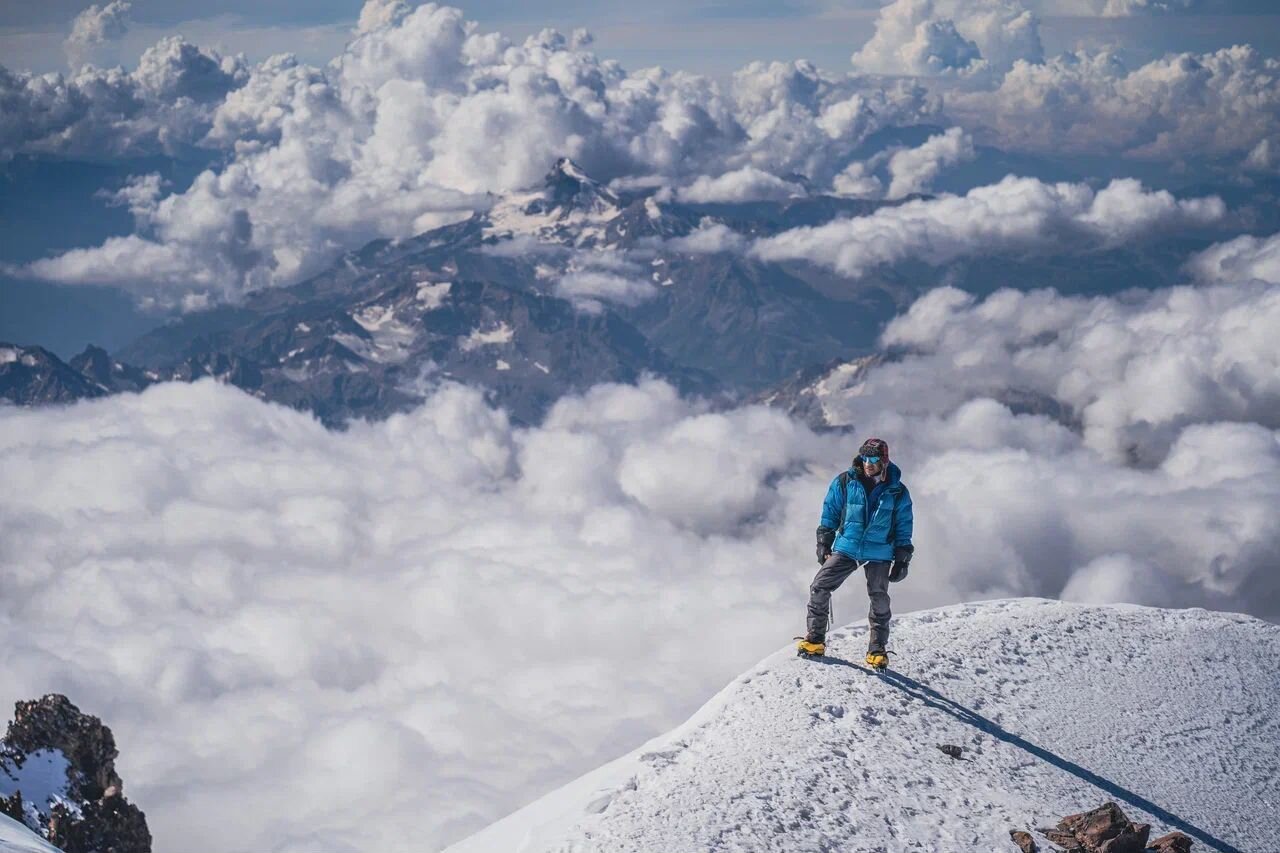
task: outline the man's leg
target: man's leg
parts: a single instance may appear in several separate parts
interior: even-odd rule
[[[807,636],[811,641],[825,638],[829,621],[831,594],[840,586],[857,567],[857,563],[852,559],[837,552],[832,552],[816,575],[811,585],[807,614]]]
[[[889,636],[889,623],[891,618],[890,599],[888,592],[888,577],[891,563],[887,561],[874,561],[866,564],[864,571],[867,583],[867,589],[870,601],[869,618],[870,633],[868,651],[885,651]]]

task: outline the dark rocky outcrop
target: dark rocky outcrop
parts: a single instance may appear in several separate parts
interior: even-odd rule
[[[1192,845],[1191,838],[1180,832],[1175,831],[1162,836],[1149,843],[1146,849],[1149,853],[1190,853]]]
[[[109,391],[73,369],[51,352],[39,346],[20,346],[0,341],[0,399],[20,405],[51,403],[66,403],[81,399],[105,396]]]
[[[1038,853],[1038,846],[1032,836],[1027,832],[1019,830],[1014,830],[1010,832],[1011,839],[1023,853]]]
[[[1171,832],[1148,844],[1151,825],[1131,822],[1115,802],[1108,802],[1097,808],[1064,817],[1054,827],[1038,828],[1038,832],[1067,853],[1157,853],[1191,853],[1191,839],[1179,832]],[[1035,850],[1035,842],[1026,831],[1012,830],[1009,834],[1016,845],[1026,853]]]
[[[66,785],[57,792],[63,802],[53,804],[24,800],[21,789],[0,798],[0,809],[68,853],[150,853],[151,838],[143,812],[124,798],[123,782],[113,766],[118,754],[113,735],[99,718],[84,714],[62,694],[49,694],[38,700],[16,702],[14,717],[0,746],[0,771],[12,780],[31,757],[57,750],[66,760]]]

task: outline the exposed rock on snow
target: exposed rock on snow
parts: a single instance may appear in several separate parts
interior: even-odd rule
[[[1024,853],[1037,853],[1038,847],[1034,839],[1029,833],[1019,830],[1015,830],[1010,832],[1011,839],[1019,848]]]
[[[1047,838],[1069,850],[1079,850],[1085,853],[1141,853],[1146,844],[1151,828],[1149,824],[1136,824],[1130,821],[1113,801],[1086,812],[1070,815],[1060,820],[1055,828],[1048,828],[1037,830]]]

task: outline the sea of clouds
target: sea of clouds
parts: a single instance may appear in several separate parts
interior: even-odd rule
[[[23,153],[120,157],[199,150],[218,154],[217,163],[180,191],[142,174],[119,197],[137,221],[134,233],[43,259],[16,272],[54,282],[120,285],[148,304],[194,309],[307,276],[372,238],[409,236],[487,208],[496,194],[535,184],[558,157],[570,156],[601,180],[648,184],[689,202],[781,198],[812,191],[894,199],[927,189],[939,172],[973,158],[976,144],[1041,155],[1063,153],[1221,162],[1235,176],[1275,173],[1280,152],[1280,64],[1245,46],[1168,56],[1133,69],[1107,49],[1044,57],[1037,13],[1130,15],[1178,11],[1189,3],[1085,0],[1024,5],[1014,0],[895,0],[881,8],[874,37],[851,56],[853,72],[822,70],[807,62],[751,62],[725,83],[660,67],[629,70],[592,52],[590,34],[544,31],[519,43],[480,28],[455,7],[367,0],[348,45],[324,67],[310,66],[285,53],[252,64],[171,35],[147,50],[133,70],[99,68],[84,60],[128,27],[129,3],[118,0],[81,14],[67,39],[70,73],[40,75],[0,68],[0,160]],[[864,160],[861,148],[876,131],[924,122],[950,128],[914,150],[894,146]]]
[[[444,385],[411,412],[330,432],[310,417],[207,380],[36,411],[0,408],[0,693],[17,700],[59,690],[114,727],[129,795],[146,810],[159,850],[414,851],[439,848],[680,721],[725,682],[800,631],[822,496],[865,436],[886,437],[915,497],[918,559],[892,596],[898,612],[965,600],[1020,595],[1231,609],[1280,620],[1280,353],[1268,331],[1280,328],[1280,238],[1242,235],[1188,258],[1184,287],[1088,298],[1029,288],[978,298],[946,286],[921,296],[889,325],[879,343],[890,356],[826,398],[827,413],[850,433],[817,433],[781,412],[751,405],[719,413],[655,380],[563,398],[539,427],[515,427],[476,390]],[[182,191],[142,174],[114,196],[137,220],[136,232],[35,262],[24,273],[59,282],[114,283],[153,303],[194,308],[299,279],[371,237],[406,236],[485,208],[496,194],[536,182],[556,158],[571,155],[595,175],[691,202],[784,199],[814,191],[899,200],[992,143],[1010,151],[1095,153],[1117,158],[1216,158],[1238,180],[1275,172],[1280,143],[1280,65],[1244,46],[1127,68],[1106,51],[1044,58],[1035,12],[1117,15],[1188,10],[1192,0],[892,1],[847,75],[800,63],[749,64],[726,86],[683,72],[626,69],[591,52],[588,35],[545,32],[518,43],[480,30],[455,8],[369,0],[345,51],[321,68],[281,55],[253,65],[172,36],[146,52],[132,71],[84,64],[128,25],[128,2],[88,9],[68,37],[69,75],[0,70],[0,155],[131,156],[208,148],[222,158]],[[1111,247],[1164,231],[1233,223],[1220,198],[1179,198],[1132,181],[1054,182],[1023,176],[755,241],[712,222],[666,248],[820,264],[852,279],[896,261]],[[585,310],[644,298],[628,258],[582,263],[557,286]],[[947,128],[919,145],[858,153],[875,131],[923,122]],[[857,620],[865,603],[855,576],[835,600],[838,622]]]
[[[679,721],[726,681],[800,631],[822,496],[865,435],[885,436],[915,498],[917,557],[908,580],[892,590],[897,611],[984,598],[1025,595],[1229,609],[1279,619],[1280,355],[1266,331],[1280,326],[1280,281],[1260,277],[1274,242],[1217,246],[1195,259],[1203,280],[1170,290],[1092,298],[1004,290],[981,300],[947,287],[926,294],[889,326],[880,344],[895,356],[829,397],[828,411],[853,432],[817,434],[778,411],[752,405],[718,413],[655,380],[563,398],[539,428],[516,428],[475,390],[447,385],[412,412],[331,432],[310,417],[215,383],[173,384],[62,408],[0,410],[1,692],[19,698],[60,690],[113,724],[131,794],[146,808],[159,847],[201,851],[427,850],[446,844]],[[1011,388],[1052,402],[1071,418],[1017,413],[998,399]],[[858,620],[865,602],[856,576],[834,600],[839,622]]]

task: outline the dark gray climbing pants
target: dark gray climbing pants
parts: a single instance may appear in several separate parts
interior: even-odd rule
[[[820,638],[826,635],[831,605],[831,595],[857,568],[862,567],[866,576],[867,590],[870,600],[869,619],[870,632],[868,651],[884,651],[889,637],[889,623],[891,618],[890,599],[888,592],[888,577],[891,563],[887,561],[873,561],[859,562],[838,552],[832,552],[818,572],[811,585],[807,616],[807,629],[809,638]]]

